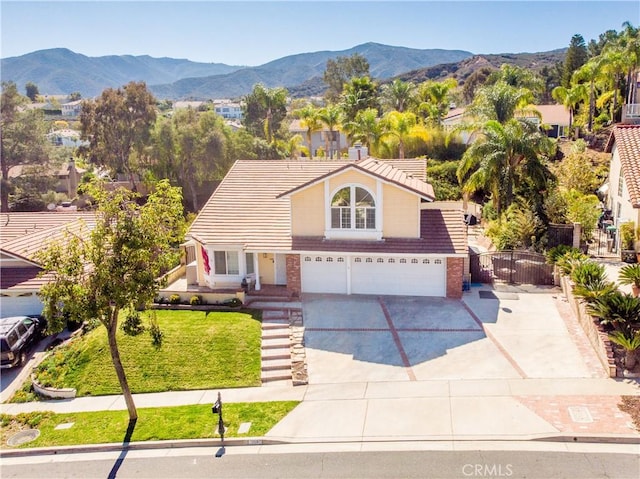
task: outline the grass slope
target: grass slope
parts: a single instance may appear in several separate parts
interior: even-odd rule
[[[162,346],[156,350],[147,334],[132,337],[118,331],[118,347],[132,393],[256,386],[260,385],[260,343],[261,329],[258,312],[226,312],[170,311],[156,311],[158,321],[163,333]],[[42,363],[38,369],[37,378],[43,385],[77,388],[77,396],[121,394],[110,356],[105,328],[100,326],[67,346],[59,349]]]

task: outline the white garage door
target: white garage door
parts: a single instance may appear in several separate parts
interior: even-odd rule
[[[351,274],[351,293],[358,294],[404,295],[427,296],[435,296],[442,297],[446,296],[446,278],[445,259],[388,257],[360,256],[351,258],[352,263]]]
[[[6,317],[26,315],[37,315],[41,314],[43,308],[43,304],[38,297],[34,295],[35,296],[28,296],[14,297],[4,296],[0,298],[0,317]]]
[[[336,255],[301,255],[301,271],[302,291],[309,293],[330,293],[347,294],[347,257]]]

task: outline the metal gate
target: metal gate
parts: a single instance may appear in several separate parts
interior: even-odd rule
[[[505,250],[503,251],[475,254],[470,255],[470,265],[471,281],[475,283],[484,283],[503,282],[515,284],[553,285],[553,265],[547,264],[545,256],[541,254],[522,251]]]

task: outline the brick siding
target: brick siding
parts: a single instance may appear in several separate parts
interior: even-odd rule
[[[299,297],[301,292],[301,282],[300,259],[300,255],[294,254],[287,254],[286,259],[287,290],[292,297]]]
[[[464,258],[452,257],[447,257],[446,286],[446,297],[449,298],[458,299],[462,297],[463,276],[464,270]]]

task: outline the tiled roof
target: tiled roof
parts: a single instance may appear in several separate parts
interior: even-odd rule
[[[289,192],[348,167],[354,167],[426,197],[434,194],[431,186],[379,160],[366,159],[359,162],[351,162],[340,160],[303,160],[293,161],[277,160],[271,161],[239,160],[232,167],[191,226],[188,235],[206,244],[225,245],[242,245],[249,250],[286,251],[291,249],[290,200],[281,197],[283,193]],[[425,169],[425,160],[397,160],[390,163],[397,165],[404,161],[412,172],[418,174]]]
[[[17,237],[25,236],[39,230],[47,229],[69,223],[80,218],[91,219],[95,214],[87,212],[22,212],[0,213],[0,246],[4,244],[5,242]]]
[[[466,228],[461,211],[428,209],[421,211],[421,238],[387,238],[380,241],[350,240],[329,240],[322,237],[307,237],[299,236],[293,237],[292,250],[301,251],[348,252],[370,254],[376,253],[395,254],[468,254]]]
[[[410,191],[432,201],[435,199],[434,191],[431,185],[422,180],[410,176],[407,172],[400,168],[404,160],[394,160],[390,162],[369,157],[361,160],[344,163],[338,168],[322,176],[313,179],[281,194],[280,196],[284,196],[305,188],[322,180],[327,177],[335,175],[350,168],[356,169],[372,175]],[[412,160],[415,162],[421,162],[426,173],[426,160]],[[412,163],[414,169],[416,163]]]
[[[42,269],[36,267],[12,268],[3,267],[0,279],[0,289],[4,290],[13,289],[11,290],[38,289],[47,281],[47,277],[37,277],[41,270]]]
[[[94,223],[94,215],[87,215],[77,216],[72,214],[60,213],[59,216],[63,216],[67,218],[66,222],[29,231],[21,235],[17,235],[5,241],[4,236],[4,227],[2,241],[0,245],[1,250],[17,257],[32,261],[35,253],[47,247],[53,241],[63,240],[67,230],[68,231],[80,233],[87,228],[91,228]]]
[[[625,183],[629,192],[631,204],[635,208],[640,208],[640,125],[617,125],[613,130],[609,138],[605,148],[606,152],[612,153],[614,142],[618,151]]]

